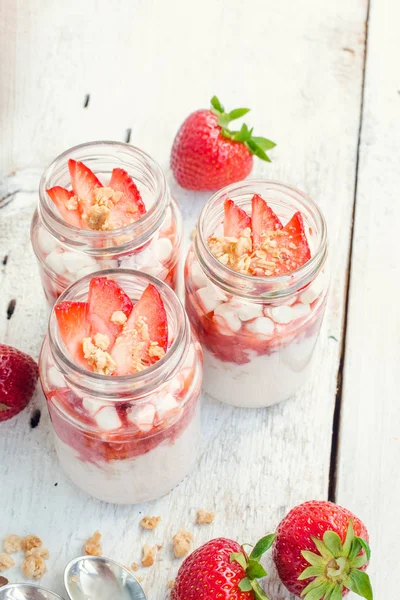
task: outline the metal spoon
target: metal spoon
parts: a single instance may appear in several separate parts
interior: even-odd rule
[[[134,576],[125,567],[114,561],[103,557],[87,556],[82,556],[74,559],[66,566],[64,574],[64,584],[68,594],[72,600],[146,600],[146,597],[141,586]]]
[[[18,583],[14,584],[9,584],[1,588],[0,589],[0,600],[64,600],[60,596],[44,588],[32,584],[22,583]]]

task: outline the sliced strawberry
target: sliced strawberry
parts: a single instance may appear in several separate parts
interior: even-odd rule
[[[138,370],[136,362],[144,366],[150,366],[159,360],[160,356],[149,354],[150,342],[155,342],[165,353],[168,343],[168,327],[166,311],[162,299],[155,285],[149,284],[143,293],[140,299],[134,307],[126,324],[123,333],[116,341],[111,354],[117,365],[118,375],[124,375],[136,372]],[[147,336],[143,332],[143,322],[147,328]]]
[[[255,193],[252,199],[252,216],[251,216],[253,244],[256,245],[260,244],[262,240],[262,234],[268,231],[273,231],[284,228],[283,227],[282,223],[272,209],[268,205],[265,200]]]
[[[118,168],[114,168],[110,180],[109,185],[114,191],[123,193],[122,197],[112,209],[109,219],[109,224],[112,229],[123,227],[136,221],[146,213],[146,208],[141,198],[140,192],[130,176],[125,170]]]
[[[246,228],[251,228],[251,219],[244,210],[237,206],[231,199],[226,199],[224,205],[224,236],[228,237],[239,238]]]
[[[81,218],[79,208],[71,210],[67,207],[67,202],[74,196],[74,192],[66,189],[60,186],[56,186],[46,190],[51,199],[57,207],[64,221],[75,227],[82,227]]]
[[[106,334],[110,341],[110,348],[114,343],[116,338],[121,334],[123,327],[123,323],[114,322],[111,320],[114,313],[121,312],[128,318],[132,311],[133,305],[130,299],[116,282],[106,277],[96,277],[91,280],[89,289],[88,302],[88,317],[92,330],[92,335],[99,333]]]
[[[297,247],[294,253],[297,264],[296,268],[298,268],[307,262],[311,258],[311,254],[307,239],[305,232],[303,218],[300,212],[296,212],[291,219],[286,225],[283,230],[288,232],[290,241]]]
[[[83,302],[75,302],[65,301],[56,305],[54,309],[58,323],[60,334],[64,343],[68,349],[73,360],[81,366],[88,368],[86,360],[83,355],[82,342],[84,338],[90,336],[90,325],[87,312],[87,304]]]
[[[72,187],[74,192],[78,197],[82,215],[86,215],[93,202],[93,192],[96,188],[103,187],[101,183],[94,173],[84,164],[81,162],[70,159],[68,162],[68,166],[70,173]]]

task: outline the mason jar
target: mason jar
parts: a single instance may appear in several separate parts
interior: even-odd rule
[[[65,151],[45,170],[40,182],[38,208],[33,217],[31,228],[31,242],[37,258],[44,291],[48,301],[51,306],[63,291],[75,281],[89,273],[100,269],[131,268],[143,271],[164,281],[174,289],[178,289],[178,266],[182,237],[182,217],[176,201],[172,198],[161,168],[152,158],[138,148],[124,143],[103,141],[82,144]],[[137,221],[119,229],[100,231],[75,227],[64,221],[46,190],[55,186],[60,186],[71,189],[68,159],[81,161],[92,170],[103,184],[107,185],[113,168],[121,168],[128,172],[138,188],[147,212]]]
[[[101,271],[101,275],[115,280],[135,304],[149,283],[154,284],[160,292],[167,314],[170,346],[163,358],[145,370],[126,376],[107,376],[88,371],[73,362],[60,336],[55,311],[51,313],[47,334],[43,343],[39,361],[40,381],[46,398],[54,433],[55,445],[59,460],[65,472],[76,485],[89,494],[103,501],[124,504],[138,503],[158,498],[171,490],[192,470],[198,457],[200,439],[199,402],[203,365],[201,346],[193,334],[183,307],[176,295],[166,284],[142,272],[121,269]],[[57,301],[86,301],[91,275],[87,275],[67,289]]]
[[[312,360],[325,309],[328,289],[326,222],[317,205],[299,190],[281,183],[262,180],[250,180],[228,186],[215,194],[205,205],[198,220],[197,232],[185,263],[185,286],[186,308],[189,319],[203,347],[205,364],[203,388],[209,395],[225,403],[241,407],[265,407],[286,399],[296,393],[307,380],[312,364]],[[224,202],[229,197],[250,215],[251,200],[254,194],[260,194],[285,225],[297,210],[301,212],[312,257],[304,265],[289,274],[278,276],[263,277],[240,273],[223,264],[209,251],[208,238],[223,233]]]

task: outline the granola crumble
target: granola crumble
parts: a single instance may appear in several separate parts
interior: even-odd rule
[[[20,536],[13,534],[6,536],[3,543],[4,547],[4,551],[10,554],[21,551],[21,544],[22,540]]]
[[[37,547],[31,549],[26,552],[26,557],[33,556],[38,556],[44,559],[48,559],[50,555],[48,549],[41,547]]]
[[[84,547],[85,554],[93,556],[102,556],[102,549],[100,541],[101,539],[101,534],[97,531],[85,542]]]
[[[146,544],[143,547],[143,556],[141,561],[143,566],[145,567],[149,567],[153,565],[154,564],[157,550],[157,546],[151,547],[150,545]]]
[[[78,207],[78,200],[77,196],[72,196],[65,204],[66,208],[71,211],[74,210],[76,210]]]
[[[5,553],[0,553],[0,572],[2,572],[14,566],[15,566],[15,562],[11,556],[10,555],[10,554],[3,552]]]
[[[116,311],[112,314],[111,318],[111,322],[115,323],[116,324],[123,325],[126,323],[127,319],[126,315],[121,311]]]
[[[23,573],[26,578],[31,579],[39,579],[46,573],[47,569],[45,561],[41,556],[37,555],[31,555],[26,557],[22,564],[21,568]]]
[[[189,553],[191,544],[193,537],[191,533],[181,529],[173,538],[173,546],[174,556],[177,558],[181,558],[185,556]]]
[[[210,524],[214,521],[215,517],[215,515],[213,512],[209,512],[203,509],[199,509],[197,512],[197,516],[196,523],[199,525]]]
[[[143,528],[148,530],[152,530],[156,528],[161,519],[161,517],[156,517],[144,516],[140,522],[140,524]]]
[[[138,564],[134,562],[131,566],[131,570],[135,572],[139,570],[140,568],[140,566]]]
[[[27,552],[33,549],[34,548],[38,548],[42,546],[43,544],[41,539],[37,536],[31,535],[29,535],[22,539],[21,546],[24,551]]]
[[[171,589],[174,587],[175,583],[175,579],[172,579],[168,581],[168,588]]]
[[[162,358],[166,352],[157,344],[159,343],[150,340],[148,325],[145,318],[141,317],[137,319],[134,328],[130,328],[124,327],[122,336],[116,339],[116,344],[121,343],[122,339],[127,339],[131,342],[132,362],[132,366],[135,372],[140,372],[147,368],[149,365],[143,363],[143,358],[146,354],[150,357],[155,357]]]
[[[110,214],[110,210],[107,206],[95,204],[89,208],[88,212],[86,216],[86,221],[90,229],[95,230],[105,230],[107,226],[106,225]]]
[[[104,375],[111,375],[115,370],[117,366],[111,355],[104,350],[109,346],[108,337],[102,334],[97,333],[93,339],[89,337],[83,339],[82,345],[84,356],[93,367],[95,372]]]

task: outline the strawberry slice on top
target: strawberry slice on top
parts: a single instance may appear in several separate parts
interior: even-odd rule
[[[139,191],[132,179],[126,171],[120,168],[114,168],[110,179],[109,186],[116,192],[122,192],[123,196],[115,205],[111,211],[109,219],[109,225],[111,229],[115,229],[123,227],[136,221],[147,212]]]
[[[226,199],[224,203],[224,236],[239,239],[246,228],[251,228],[252,223],[251,219],[243,209],[238,206],[230,199]]]
[[[155,285],[149,284],[143,293],[140,299],[134,307],[124,327],[123,333],[118,337],[111,352],[111,356],[117,365],[118,375],[125,375],[134,373],[142,370],[158,361],[165,354],[168,344],[168,325],[166,311],[161,297]]]
[[[75,194],[79,199],[79,204],[82,215],[86,215],[91,206],[94,204],[93,192],[97,188],[103,187],[103,185],[93,172],[82,162],[69,159],[68,166],[70,173],[72,188]]]
[[[97,277],[91,279],[88,298],[88,317],[93,335],[99,333],[106,335],[110,342],[110,347],[112,347],[117,337],[122,333],[123,327],[133,309],[133,304],[129,297],[115,281],[106,277]]]
[[[80,366],[87,368],[87,362],[84,357],[82,345],[82,340],[90,335],[90,323],[88,319],[87,308],[87,303],[83,302],[76,302],[64,301],[55,306],[55,312],[61,337],[69,352],[73,360]]]
[[[273,231],[284,228],[283,227],[282,223],[272,209],[268,205],[266,201],[258,195],[256,193],[252,199],[252,217],[251,215],[252,231],[253,245],[256,246],[262,242],[263,234],[268,231]]]
[[[68,223],[73,226],[80,228],[83,226],[82,223],[78,200],[76,198],[74,202],[75,195],[73,191],[70,191],[60,186],[55,186],[55,187],[48,189],[47,192],[51,199],[57,207],[63,219]]]

